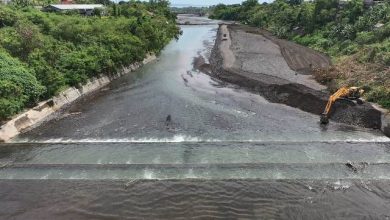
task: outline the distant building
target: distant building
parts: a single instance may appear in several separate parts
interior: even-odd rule
[[[85,15],[92,15],[94,9],[102,9],[105,7],[101,4],[73,4],[67,3],[69,4],[53,4],[45,7],[44,10],[45,11],[59,12],[72,11],[78,11],[80,14]],[[72,2],[70,1],[69,1],[67,2]]]

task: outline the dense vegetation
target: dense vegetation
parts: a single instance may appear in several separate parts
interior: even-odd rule
[[[385,107],[390,108],[390,1],[383,1],[383,3],[370,6],[364,5],[363,0],[340,1],[336,0],[317,0],[310,2],[299,0],[277,0],[270,4],[258,4],[257,0],[248,0],[239,5],[219,5],[214,8],[211,18],[240,21],[240,22],[265,29],[282,38],[286,38],[328,54],[333,58],[335,65],[331,70],[316,70],[316,78],[320,81],[329,85],[332,90],[344,85],[352,85],[365,86],[368,91],[365,96],[371,101],[377,102]]]
[[[166,1],[152,1],[147,3],[131,1],[130,3],[112,4],[106,8],[106,12],[96,11],[94,16],[82,16],[75,13],[45,13],[30,7],[20,7],[20,5],[0,6],[0,121],[4,120],[15,114],[26,107],[32,106],[40,100],[49,98],[57,94],[65,88],[71,86],[78,86],[86,82],[89,78],[98,76],[102,74],[113,74],[123,67],[135,62],[140,61],[150,52],[158,53],[171,39],[178,36],[179,30],[175,23],[175,15],[170,12]]]

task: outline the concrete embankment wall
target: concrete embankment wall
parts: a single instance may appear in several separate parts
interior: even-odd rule
[[[304,83],[290,82],[275,76],[265,73],[259,73],[247,72],[242,69],[231,64],[227,66],[225,60],[230,60],[229,55],[232,51],[237,60],[234,49],[227,49],[231,41],[230,37],[234,37],[231,28],[222,28],[220,27],[217,34],[217,38],[211,55],[210,62],[213,76],[222,80],[242,86],[260,94],[267,99],[272,102],[285,104],[292,107],[298,108],[304,111],[319,115],[323,112],[330,94],[322,90],[317,90],[305,85]],[[387,111],[372,106],[371,103],[365,103],[362,105],[356,105],[348,102],[340,101],[335,103],[331,115],[331,119],[338,122],[369,128],[380,129],[388,136],[390,136],[390,116]],[[241,45],[234,45],[230,48],[241,48]],[[265,64],[259,61],[260,66]]]
[[[386,135],[389,137],[390,137],[390,113],[386,112],[388,113],[384,113],[382,117],[382,127],[381,129],[384,133]]]
[[[79,88],[72,87],[62,92],[58,95],[49,100],[41,102],[35,107],[24,112],[14,117],[9,121],[0,127],[0,142],[6,142],[10,140],[25,130],[30,129],[49,118],[51,115],[63,107],[73,102],[81,97],[90,93],[96,91],[105,86],[113,80],[118,78],[124,75],[136,70],[142,66],[156,59],[156,56],[153,54],[147,56],[142,62],[138,62],[131,65],[123,69],[114,75],[108,76],[103,76],[89,80],[89,82]]]
[[[381,130],[386,136],[390,137],[390,112],[387,110],[380,107],[376,105],[372,105],[379,111],[382,112],[381,121]]]

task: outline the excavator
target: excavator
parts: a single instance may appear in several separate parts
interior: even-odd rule
[[[324,113],[323,112],[320,120],[321,124],[328,124],[329,122],[329,115],[332,107],[334,103],[338,100],[346,100],[351,101],[355,100],[359,104],[363,104],[363,102],[360,98],[361,96],[364,92],[364,90],[359,87],[342,87],[336,92],[332,95],[330,97],[326,106]]]

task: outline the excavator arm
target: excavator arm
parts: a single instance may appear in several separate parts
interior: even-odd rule
[[[337,92],[330,96],[330,97],[326,106],[325,110],[323,114],[324,115],[328,118],[331,108],[336,101],[337,99],[342,98],[348,97],[350,93],[350,90],[348,88],[344,87],[342,88],[340,88]]]
[[[329,114],[334,103],[339,99],[340,99],[344,98],[353,100],[355,99],[359,99],[361,94],[365,91],[357,87],[352,87],[348,88],[346,87],[342,87],[336,92],[332,95],[330,97],[321,118],[321,123],[324,124],[328,124],[329,122]]]

